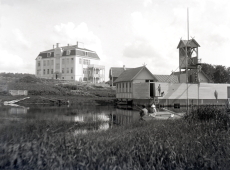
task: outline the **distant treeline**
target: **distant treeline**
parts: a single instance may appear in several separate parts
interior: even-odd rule
[[[24,73],[7,73],[3,72],[1,73],[0,74],[0,78],[1,76],[4,77],[18,78],[21,78],[26,76],[30,76],[34,77],[35,75],[34,74]]]
[[[230,83],[230,67],[226,67],[221,65],[213,65],[205,63],[200,66],[202,66],[201,70],[207,75],[208,75],[211,80],[213,80],[214,83]]]
[[[201,70],[215,83],[230,83],[230,67],[226,67],[221,65],[213,65],[205,63],[204,63],[200,66],[202,66]],[[22,73],[8,73],[2,72],[4,73],[0,73],[0,78],[1,76],[3,77],[20,78],[27,76],[30,76],[35,77],[35,75],[34,74]]]

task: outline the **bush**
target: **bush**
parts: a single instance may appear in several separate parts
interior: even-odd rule
[[[209,105],[211,106],[201,106],[192,110],[190,113],[185,115],[184,118],[186,120],[189,122],[195,122],[199,121],[207,123],[213,123],[218,128],[225,128],[225,129],[229,127],[230,119],[229,115],[224,107],[215,106]]]

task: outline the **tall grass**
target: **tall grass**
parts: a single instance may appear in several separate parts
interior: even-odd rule
[[[69,123],[65,124],[61,122],[45,122],[47,121],[20,123],[8,126],[0,130],[0,169],[228,169],[230,166],[230,134],[229,130],[220,126],[216,126],[215,119],[208,121],[199,120],[189,116],[185,119],[175,120],[155,120],[147,122],[137,122],[133,124],[95,133],[88,133],[85,135],[81,135],[74,136],[72,131],[86,125]],[[61,126],[63,130],[58,130]],[[192,119],[194,121],[187,121]]]

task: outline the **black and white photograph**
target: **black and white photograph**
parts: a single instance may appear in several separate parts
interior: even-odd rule
[[[226,170],[230,169],[230,32],[230,1],[224,0],[72,0],[0,0],[0,169],[5,170],[157,170]]]

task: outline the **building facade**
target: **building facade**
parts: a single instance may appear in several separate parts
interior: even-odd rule
[[[100,59],[96,52],[83,48],[79,48],[77,42],[77,45],[70,45],[59,47],[59,44],[57,43],[56,47],[50,50],[40,52],[36,59],[36,68],[35,72],[37,77],[41,78],[52,79],[68,80],[75,81],[79,81],[95,83],[99,83],[105,81],[105,66],[99,65]]]

